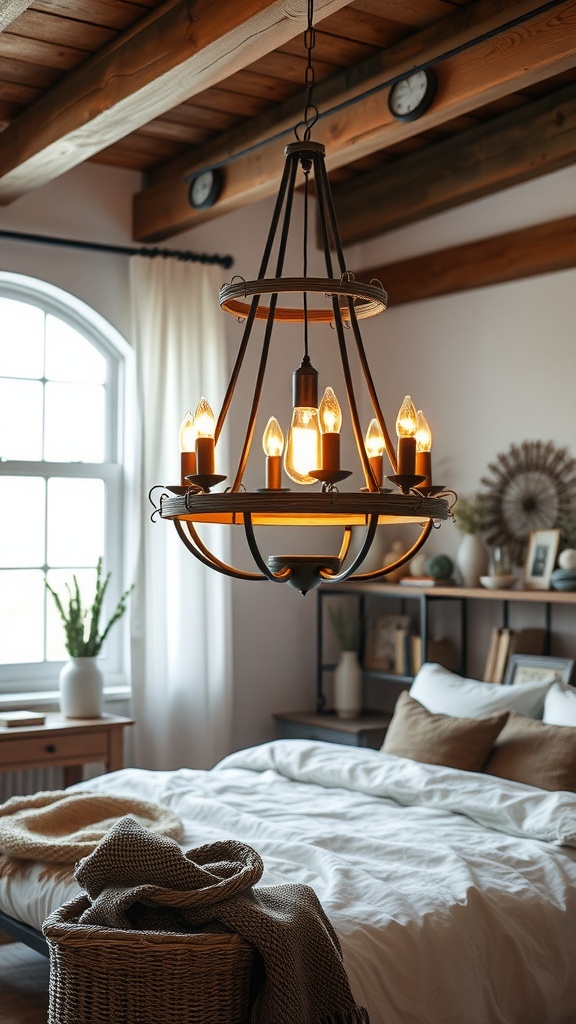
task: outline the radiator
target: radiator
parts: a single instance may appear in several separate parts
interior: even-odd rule
[[[46,768],[28,769],[17,771],[0,772],[0,803],[4,802],[14,795],[26,795],[45,790],[59,790],[63,788],[63,773],[61,768]]]

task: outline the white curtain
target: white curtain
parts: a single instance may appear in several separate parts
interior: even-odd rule
[[[208,768],[229,751],[231,726],[230,579],[202,565],[182,544],[172,523],[158,518],[152,523],[148,491],[154,484],[180,484],[179,427],[184,416],[204,394],[217,415],[226,386],[226,358],[223,316],[217,301],[222,272],[217,267],[162,258],[132,257],[130,264],[132,323],[138,375],[142,446],[140,457],[140,530],[137,580],[132,611],[133,710],[136,721],[135,754],[137,766],[163,770],[184,766]],[[228,555],[225,527],[203,528],[202,538],[226,562]],[[225,466],[227,459],[219,440],[217,461]]]

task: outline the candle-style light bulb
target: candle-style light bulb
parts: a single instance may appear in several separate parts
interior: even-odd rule
[[[201,397],[193,417],[197,435],[195,445],[198,475],[214,475],[215,418],[211,408],[205,397]]]
[[[331,471],[338,471],[340,467],[340,431],[342,424],[342,412],[336,396],[331,387],[326,387],[318,412],[321,434],[321,469]]]
[[[264,452],[266,456],[266,487],[269,489],[280,489],[281,485],[281,460],[284,449],[284,437],[280,425],[275,417],[270,417],[265,429],[262,442]]]
[[[197,433],[193,412],[187,411],[181,423],[179,435],[181,458],[181,486],[187,486],[189,482],[186,479],[187,476],[196,474],[196,460],[195,445]]]
[[[328,386],[325,391],[319,407],[319,420],[322,433],[335,433],[339,434],[342,426],[342,412],[337,398],[332,388]]]
[[[415,475],[417,412],[410,396],[405,396],[397,416],[396,425],[396,430],[398,438],[397,453],[397,474],[411,476]]]
[[[312,367],[309,357],[305,355],[300,366],[293,375],[293,413],[288,435],[284,459],[284,467],[287,474],[294,482],[303,485],[318,483],[316,479],[308,474],[319,468],[321,459],[320,432],[318,418],[318,396],[317,371]]]
[[[194,422],[196,429],[197,437],[210,437],[214,438],[215,428],[215,418],[211,408],[205,397],[202,397],[197,406],[194,416]]]
[[[382,486],[383,476],[383,453],[385,449],[385,442],[383,433],[380,425],[377,419],[373,418],[370,422],[365,435],[365,449],[377,483],[380,488]]]
[[[270,417],[263,435],[263,449],[267,457],[277,457],[283,455],[284,445],[284,437],[280,425],[275,417]]]
[[[417,452],[431,452],[432,437],[430,428],[422,410],[417,410],[417,419],[416,442]]]
[[[432,486],[431,453],[432,437],[430,428],[422,410],[417,410],[417,417],[416,446],[416,456],[415,467],[416,475],[425,477],[417,486],[421,488],[428,488]]]

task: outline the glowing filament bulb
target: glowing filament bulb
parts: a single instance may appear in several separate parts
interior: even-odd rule
[[[398,437],[397,454],[397,474],[401,476],[413,476],[415,472],[417,416],[416,410],[410,396],[406,396],[400,408],[396,422],[396,429]]]
[[[418,409],[417,416],[416,447],[416,452],[415,469],[416,475],[423,477],[417,486],[423,489],[430,488],[432,484],[431,455],[432,437],[429,425],[422,411]]]
[[[211,408],[206,399],[202,397],[197,406],[194,416],[194,421],[197,437],[210,438],[214,438],[215,432],[215,418]]]
[[[319,409],[319,420],[322,433],[339,433],[342,425],[342,415],[340,406],[332,387],[326,387]]]
[[[416,438],[417,452],[431,452],[432,438],[430,428],[422,410],[418,410],[417,415],[417,423]]]
[[[194,452],[195,444],[197,433],[193,413],[189,410],[185,415],[181,423],[179,436],[181,452]]]
[[[183,486],[187,486],[189,482],[185,477],[196,474],[196,458],[195,447],[197,432],[194,417],[190,410],[185,415],[180,426],[179,439],[180,443],[181,483]]]
[[[209,476],[214,474],[215,418],[211,408],[203,396],[197,406],[194,417],[194,421],[197,433],[195,445],[197,464],[197,475],[202,476]]]
[[[398,438],[414,437],[417,429],[417,413],[410,396],[406,396],[399,410],[396,422],[396,430]]]
[[[385,447],[385,442],[383,433],[380,425],[377,419],[373,418],[370,422],[365,437],[365,447],[374,476],[378,487],[382,487],[383,477],[383,454]]]
[[[320,464],[320,434],[318,422],[318,409],[313,407],[296,407],[293,411],[292,421],[290,426],[284,464],[286,472],[294,482],[305,485],[317,483],[317,480],[309,475],[310,471],[318,468]]]
[[[263,435],[263,448],[266,455],[266,487],[269,489],[280,489],[281,485],[281,459],[284,448],[284,439],[282,431],[276,417],[270,417]]]
[[[367,454],[370,459],[382,456],[385,448],[385,443],[383,434],[379,423],[377,419],[373,418],[370,422],[365,437],[365,446]]]
[[[339,403],[332,388],[327,386],[319,407],[319,419],[321,434],[321,467],[322,471],[336,472],[340,471],[340,431],[342,423],[342,415]]]
[[[279,424],[275,417],[270,417],[263,435],[263,448],[267,457],[279,457],[283,454],[284,446],[284,440],[283,433]]]

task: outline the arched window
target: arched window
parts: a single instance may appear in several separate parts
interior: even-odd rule
[[[129,408],[133,370],[132,351],[124,339],[99,314],[73,296],[46,283],[20,275],[0,272],[0,690],[7,692],[52,689],[66,655],[63,627],[44,580],[64,595],[75,574],[84,597],[90,603],[98,558],[103,555],[105,569],[112,572],[103,620],[125,586],[126,455],[130,444],[128,427],[135,421]],[[126,681],[126,616],[109,634],[103,652],[103,667],[108,683]]]

